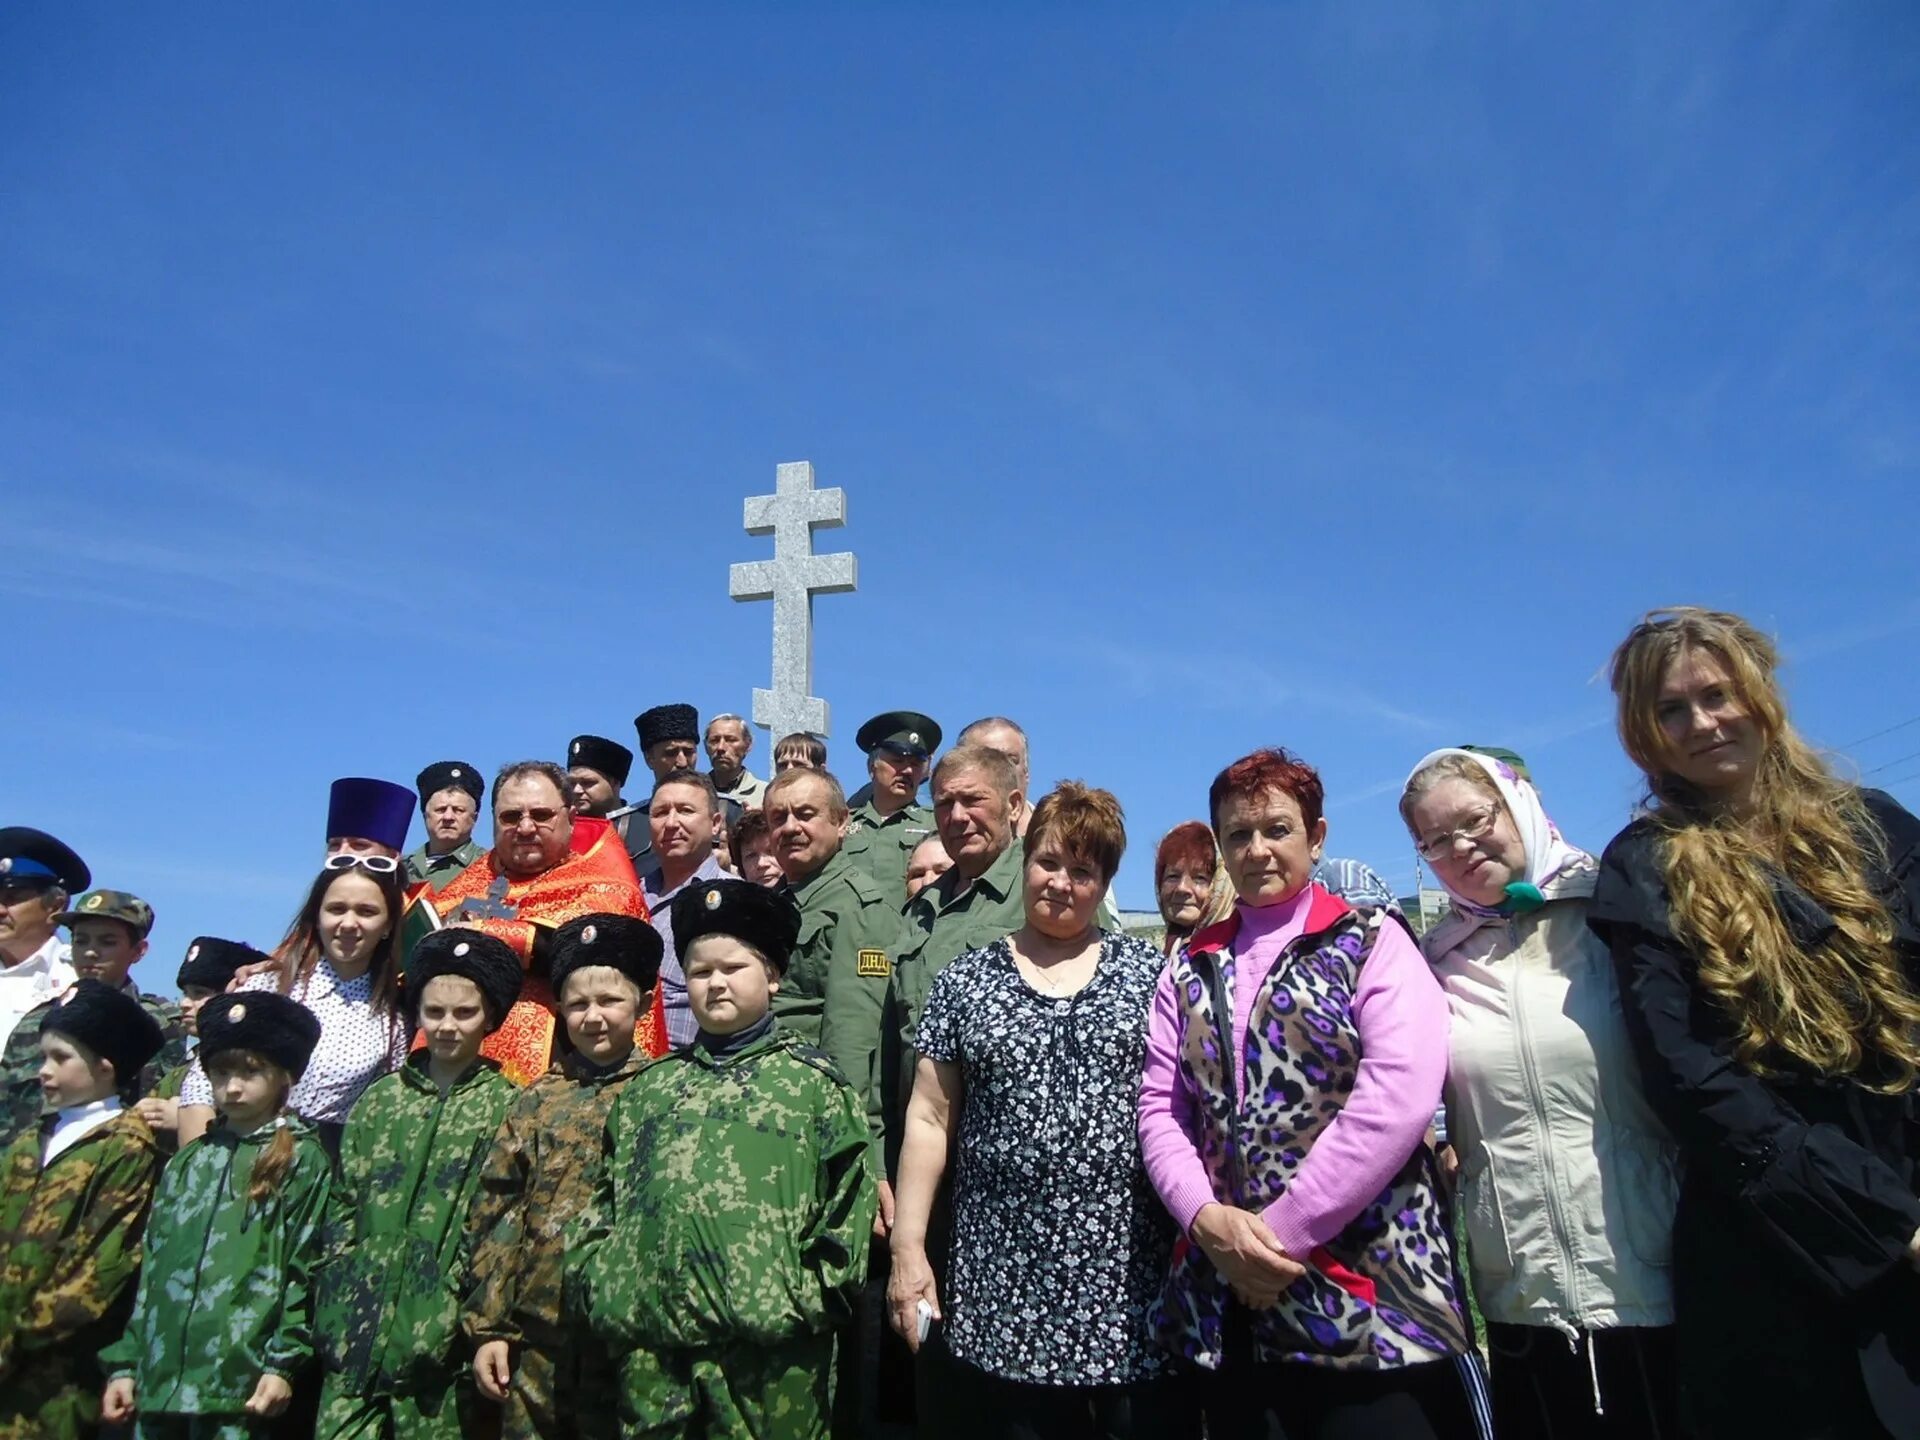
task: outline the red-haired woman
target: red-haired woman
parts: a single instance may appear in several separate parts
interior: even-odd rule
[[[1172,956],[1195,932],[1226,917],[1231,911],[1235,895],[1219,859],[1218,849],[1208,825],[1196,820],[1178,823],[1162,838],[1155,856],[1155,893],[1165,927],[1162,954]]]
[[[1447,1058],[1448,1005],[1408,931],[1384,910],[1356,911],[1310,879],[1326,840],[1322,784],[1314,769],[1282,750],[1260,750],[1227,767],[1211,786],[1210,815],[1238,901],[1228,918],[1197,933],[1167,967],[1155,990],[1139,1109],[1139,1133],[1148,1175],[1184,1237],[1152,1317],[1161,1342],[1202,1369],[1209,1433],[1319,1440],[1362,1434],[1386,1440],[1468,1437],[1478,1433],[1463,1357],[1472,1346],[1427,1131],[1440,1098]]]

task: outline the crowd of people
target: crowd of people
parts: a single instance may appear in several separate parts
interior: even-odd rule
[[[333,785],[324,855],[283,941],[269,953],[211,934],[186,947],[172,1001],[133,985],[155,915],[46,830],[0,831],[0,1440],[137,1432],[141,1437],[1047,1437],[1368,1440],[1920,1436],[1920,823],[1885,794],[1851,784],[1798,735],[1784,707],[1773,643],[1738,616],[1686,607],[1647,616],[1612,657],[1619,736],[1648,793],[1599,853],[1560,834],[1522,756],[1490,744],[1441,748],[1412,762],[1398,811],[1451,905],[1420,935],[1366,866],[1328,855],[1323,783],[1307,759],[1275,747],[1234,759],[1153,856],[1163,944],[1121,930],[1109,891],[1130,839],[1114,794],[1073,780],[1032,798],[1026,735],[999,716],[945,737],[929,716],[890,711],[859,729],[865,783],[849,796],[819,736],[782,737],[761,780],[745,721],[666,704],[637,717],[638,748],[582,734],[554,761],[429,764],[411,788],[355,777]],[[490,797],[492,845],[471,838]]]

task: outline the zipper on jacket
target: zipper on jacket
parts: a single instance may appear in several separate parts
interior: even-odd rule
[[[182,1312],[182,1322],[179,1333],[178,1362],[175,1366],[176,1376],[184,1367],[187,1336],[193,1314],[196,1308],[202,1278],[205,1272],[215,1219],[218,1213],[217,1205],[210,1213],[202,1234],[202,1241],[199,1259],[195,1268],[190,1296]],[[222,1200],[226,1200],[240,1141],[237,1136],[234,1144],[228,1151],[219,1189]]]
[[[1208,965],[1206,983],[1216,1019],[1215,1026],[1223,1063],[1223,1082],[1226,1092],[1230,1122],[1226,1134],[1229,1172],[1233,1187],[1235,1205],[1240,1204],[1244,1190],[1240,1138],[1241,1109],[1237,1071],[1240,1057],[1233,1040],[1233,1010],[1220,960],[1224,951],[1211,951],[1203,957]]]
[[[1582,1292],[1584,1279],[1578,1268],[1567,1236],[1568,1230],[1560,1199],[1558,1169],[1552,1145],[1543,1091],[1526,1010],[1521,993],[1524,981],[1523,966],[1515,964],[1513,976],[1513,1005],[1517,1040],[1526,1078],[1530,1114],[1546,1174],[1545,1194],[1549,1221],[1555,1246],[1565,1269],[1567,1291],[1575,1314],[1584,1317],[1586,1308]],[[1515,930],[1519,922],[1514,919],[1507,922],[1509,946],[1517,950]]]

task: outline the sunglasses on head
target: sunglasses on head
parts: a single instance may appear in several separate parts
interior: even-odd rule
[[[382,875],[396,873],[401,863],[397,858],[382,855],[344,852],[327,857],[323,869],[330,871],[341,871],[358,868]]]

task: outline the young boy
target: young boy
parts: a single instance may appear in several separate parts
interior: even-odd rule
[[[140,1259],[140,1240],[162,1159],[147,1125],[121,1104],[121,1076],[137,1076],[163,1045],[160,1027],[131,996],[96,979],[81,979],[60,1007],[39,1025],[39,1087],[53,1123],[19,1136],[0,1156],[0,1436],[77,1437],[95,1432],[104,1377],[94,1356],[120,1333],[132,1300]]]
[[[464,1283],[464,1227],[487,1149],[518,1089],[480,1049],[518,999],[523,976],[517,956],[505,943],[476,929],[450,928],[429,933],[409,956],[404,996],[407,1017],[427,1042],[401,1069],[374,1082],[355,1104],[345,1128],[330,1207],[316,1316],[317,1347],[327,1370],[316,1434],[319,1440],[459,1438],[474,1400],[466,1352],[458,1337],[458,1298]]]
[[[519,1094],[493,1141],[468,1224],[472,1253],[462,1327],[475,1348],[474,1374],[482,1395],[502,1404],[502,1440],[550,1440],[614,1432],[612,1367],[563,1327],[562,1268],[567,1230],[592,1199],[599,1173],[607,1116],[616,1098],[649,1057],[635,1047],[635,1029],[649,1011],[663,953],[660,935],[647,921],[617,914],[588,914],[559,927],[553,938],[549,972],[570,1047],[548,1073]]]
[[[147,1011],[161,1027],[164,1043],[160,1056],[143,1073],[118,1076],[122,1093],[131,1091],[136,1098],[149,1092],[167,1068],[185,1061],[187,1036],[177,1008],[172,1002],[142,993],[128,977],[132,966],[146,953],[155,913],[145,901],[127,892],[93,889],[55,919],[71,933],[71,962],[78,978],[93,978],[125,993]],[[20,1021],[9,1037],[0,1064],[0,1146],[35,1126],[41,1115],[38,1036],[45,1020],[66,998],[62,996],[40,1004]]]
[[[180,994],[178,1010],[185,1037],[185,1059],[168,1069],[135,1108],[154,1131],[164,1151],[171,1153],[178,1145],[178,1098],[197,1048],[197,1017],[207,1001],[226,990],[240,967],[270,962],[270,957],[249,946],[215,937],[201,936],[191,942],[175,978]]]
[[[826,1055],[778,1028],[768,1009],[799,932],[799,912],[785,893],[725,878],[691,885],[673,901],[672,923],[699,1032],[697,1041],[643,1068],[612,1106],[592,1227],[567,1264],[571,1297],[596,1339],[620,1357],[620,1414],[626,1436],[815,1440],[826,1435],[833,1331],[852,1317],[864,1279],[877,1197],[863,1104]]]

